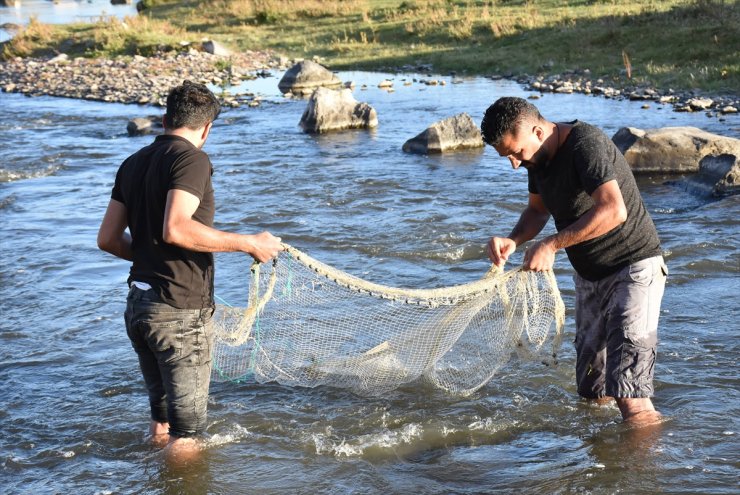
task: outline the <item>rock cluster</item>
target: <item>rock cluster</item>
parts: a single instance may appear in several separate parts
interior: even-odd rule
[[[64,53],[48,60],[29,58],[17,58],[0,62],[0,89],[6,92],[15,92],[33,96],[47,95],[110,102],[148,104],[163,106],[169,89],[187,80],[206,84],[223,85],[235,85],[246,79],[256,78],[255,72],[273,68],[280,68],[286,62],[267,52],[245,52],[225,57],[191,49],[187,52],[170,52],[151,57],[134,56],[106,59],[68,58]],[[218,95],[224,105],[235,106],[251,102],[251,95]]]
[[[610,85],[602,78],[592,79],[589,69],[548,76],[522,76],[516,80],[530,90],[542,93],[559,93],[564,94],[577,93],[599,95],[609,98],[651,102],[658,104],[672,105],[674,111],[685,112],[702,111],[711,116],[737,113],[740,106],[740,100],[737,95],[731,96],[702,97],[691,91],[677,92],[671,89],[660,90],[652,87]]]

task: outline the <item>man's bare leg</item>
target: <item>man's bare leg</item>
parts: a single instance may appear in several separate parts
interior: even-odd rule
[[[150,427],[149,431],[150,437],[149,441],[155,446],[159,448],[162,448],[166,446],[170,440],[169,433],[169,426],[168,422],[162,423],[152,420],[150,422]]]
[[[165,448],[165,454],[168,462],[176,464],[186,464],[199,458],[201,449],[201,442],[193,438],[186,438],[170,437],[169,442]]]
[[[646,426],[660,422],[661,418],[661,414],[655,409],[650,398],[616,398],[616,401],[622,415],[624,422],[637,427]]]

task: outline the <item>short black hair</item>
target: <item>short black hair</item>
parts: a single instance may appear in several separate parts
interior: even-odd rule
[[[172,129],[185,128],[198,129],[215,120],[219,115],[221,107],[215,95],[204,85],[185,80],[182,84],[171,89],[167,98],[167,108],[165,116],[165,124],[167,128]]]
[[[504,135],[511,133],[515,135],[518,125],[528,119],[540,121],[544,120],[537,108],[526,100],[518,97],[502,97],[487,108],[481,123],[481,130],[484,142],[494,147],[499,145]]]

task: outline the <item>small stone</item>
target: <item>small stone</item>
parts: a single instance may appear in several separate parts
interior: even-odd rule
[[[712,99],[708,98],[692,98],[686,103],[694,110],[704,110],[710,108],[714,103]]]
[[[731,114],[738,113],[738,109],[736,107],[729,105],[722,108],[721,111],[722,114]]]
[[[385,89],[390,88],[393,86],[393,82],[387,79],[385,79],[378,84],[378,88]]]
[[[54,64],[63,63],[68,61],[69,58],[67,54],[63,53],[61,53],[47,61],[49,62],[47,63]]]
[[[640,107],[643,109],[649,109],[650,107],[650,105],[648,104],[644,104]]]

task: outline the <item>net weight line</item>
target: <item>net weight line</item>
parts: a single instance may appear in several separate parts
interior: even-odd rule
[[[213,360],[216,379],[239,381],[251,376],[259,382],[276,381],[287,385],[312,387],[323,385],[347,388],[363,395],[378,395],[419,379],[424,380],[453,394],[467,395],[485,385],[515,352],[527,360],[542,356],[553,363],[560,344],[564,317],[564,308],[553,272],[531,272],[519,268],[504,272],[492,266],[481,279],[465,284],[433,289],[403,289],[369,282],[331,267],[287,244],[284,251],[268,270],[253,263],[248,303],[244,308],[219,305],[213,320],[215,339]],[[553,345],[550,353],[544,349],[547,341]]]

